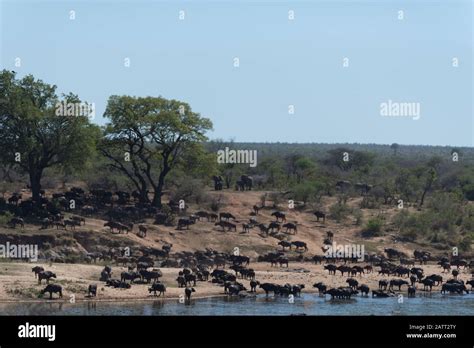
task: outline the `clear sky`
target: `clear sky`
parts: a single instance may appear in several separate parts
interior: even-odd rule
[[[328,1],[178,1],[115,1],[97,0],[85,1],[0,0],[0,67],[16,71],[22,76],[28,74],[57,85],[60,92],[73,92],[97,107],[96,123],[104,125],[103,113],[108,97],[115,94],[163,96],[188,102],[196,112],[212,119],[215,128],[209,137],[260,142],[342,142],[419,144],[473,146],[473,6],[471,0],[430,1],[426,0]],[[389,101],[420,103],[420,120],[406,117],[382,117],[379,104]],[[459,67],[452,67],[453,57],[459,58]],[[347,57],[350,65],[344,69],[342,60]],[[14,66],[16,57],[21,58],[21,67]],[[234,58],[239,58],[240,66],[234,68]],[[126,58],[130,58],[130,67],[123,66]],[[294,20],[288,18],[290,9],[294,11]],[[289,105],[294,105],[294,114],[289,114]],[[179,18],[181,9],[185,14],[184,21]],[[75,11],[75,20],[70,19],[71,11]],[[405,19],[399,21],[400,9]]]

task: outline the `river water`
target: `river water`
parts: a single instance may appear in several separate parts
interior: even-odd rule
[[[350,300],[331,300],[312,293],[294,298],[293,304],[288,298],[261,295],[242,297],[220,297],[200,299],[193,299],[190,304],[185,304],[172,300],[165,300],[130,302],[99,302],[95,301],[83,302],[73,304],[54,302],[18,303],[0,303],[0,315],[149,315],[209,315],[213,316],[236,315],[368,315],[474,315],[474,294],[462,295],[442,295],[438,293],[418,295],[414,298],[403,297],[403,303],[399,303],[398,297],[388,298],[377,298],[357,296]]]

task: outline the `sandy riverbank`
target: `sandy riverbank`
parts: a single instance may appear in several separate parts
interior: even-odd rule
[[[118,302],[123,301],[138,301],[157,300],[154,296],[149,294],[147,284],[133,284],[130,289],[113,289],[98,280],[102,265],[64,264],[0,263],[0,302],[34,302],[48,300],[38,297],[39,292],[45,287],[44,281],[40,286],[31,270],[34,265],[39,265],[55,273],[58,278],[51,282],[63,286],[63,301],[69,301],[73,297],[76,302],[92,300],[86,296],[89,284],[98,284],[98,294],[94,301]],[[324,269],[322,265],[316,265],[307,263],[292,263],[288,269],[271,267],[268,263],[253,263],[249,266],[256,270],[256,279],[262,283],[269,282],[280,284],[305,284],[304,292],[316,292],[312,285],[317,282],[323,282],[329,287],[345,286],[347,277],[339,274],[330,276]],[[164,299],[171,300],[178,300],[184,293],[184,289],[177,287],[176,278],[180,269],[176,268],[161,268],[163,275],[161,281],[168,287]],[[225,296],[223,287],[209,282],[197,282],[195,287],[196,291],[193,295],[195,299],[208,297]],[[383,278],[376,272],[355,277],[360,284],[365,283],[372,289],[378,287],[378,281]],[[439,266],[431,264],[422,266],[427,274],[437,273],[442,274]],[[117,278],[127,268],[112,266],[113,277]],[[466,270],[461,270],[460,279],[466,280],[470,279],[470,273]],[[250,291],[249,280],[240,280],[247,287]],[[448,280],[452,275],[444,273],[443,277]],[[439,291],[440,287],[435,287],[432,291]],[[402,287],[402,292],[406,292],[406,287]],[[262,289],[258,289],[257,293],[263,293]]]

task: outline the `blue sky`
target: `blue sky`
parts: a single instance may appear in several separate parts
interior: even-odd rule
[[[0,0],[0,67],[19,72],[19,76],[31,73],[36,77],[57,85],[60,92],[75,92],[83,99],[97,104],[96,122],[104,125],[103,113],[108,97],[115,94],[163,96],[188,102],[194,110],[213,120],[214,130],[208,136],[239,141],[284,142],[342,142],[419,144],[473,146],[473,21],[472,0],[430,1],[426,0],[386,1],[178,1],[44,1]],[[380,116],[380,103],[388,101],[421,103],[420,120]],[[452,57],[459,58],[459,67],[452,68]],[[295,20],[288,20],[288,10],[294,10]],[[240,59],[240,68],[233,67],[235,56]],[[21,67],[15,67],[15,57],[21,57]],[[294,105],[295,114],[288,114],[288,105]],[[185,20],[179,20],[179,10],[185,11]],[[343,68],[344,57],[349,58],[349,67]],[[71,9],[75,11],[76,20],[69,19]],[[404,11],[404,20],[398,20],[399,10]],[[123,65],[128,56],[131,64],[129,68]]]

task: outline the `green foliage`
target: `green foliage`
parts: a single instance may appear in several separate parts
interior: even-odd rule
[[[405,240],[413,242],[416,241],[417,237],[417,231],[414,229],[408,229],[400,231],[400,237]]]
[[[374,155],[370,153],[366,152],[359,151],[355,151],[348,148],[336,148],[328,151],[328,156],[325,160],[324,163],[328,165],[334,166],[338,168],[343,171],[356,170],[360,170],[364,171],[373,164],[374,159]]]
[[[362,224],[363,220],[363,214],[361,210],[356,208],[357,209],[353,209],[352,214],[354,216],[355,220],[355,224],[359,226],[360,225]]]
[[[160,212],[166,215],[166,219],[164,224],[168,226],[171,226],[175,224],[176,216],[172,211],[170,207],[166,204],[161,206]]]
[[[380,236],[382,231],[383,224],[383,220],[377,217],[368,220],[363,231],[363,235],[371,237]]]
[[[324,187],[322,183],[317,181],[306,181],[295,185],[292,189],[294,200],[301,201],[305,204],[310,203],[319,203],[324,192],[323,191]]]
[[[0,214],[0,226],[6,226],[9,221],[13,218],[13,214],[7,211],[5,211]]]
[[[202,204],[209,200],[209,198],[203,189],[204,185],[200,180],[187,177],[182,177],[171,190],[170,197],[173,201],[185,200],[187,202],[193,202],[197,204]]]
[[[24,187],[24,181],[29,179],[34,195],[38,195],[40,186],[53,189],[58,186],[83,181],[91,189],[139,191],[142,202],[161,206],[162,193],[169,192],[169,197],[175,200],[181,199],[203,205],[216,212],[221,208],[220,198],[212,198],[205,193],[213,175],[223,175],[224,186],[233,190],[236,181],[243,173],[254,177],[254,190],[267,190],[256,204],[273,203],[276,207],[290,199],[303,202],[306,208],[321,207],[322,197],[337,198],[337,203],[328,208],[330,217],[340,223],[352,214],[357,225],[364,225],[362,210],[349,208],[360,202],[360,207],[390,209],[401,199],[405,207],[392,219],[400,237],[406,240],[432,243],[438,247],[457,245],[469,251],[474,237],[474,150],[470,148],[360,144],[329,144],[239,143],[219,140],[207,141],[206,133],[213,128],[211,121],[192,111],[189,105],[181,101],[155,97],[110,96],[105,114],[108,123],[102,130],[88,121],[87,117],[67,117],[55,115],[57,101],[80,102],[79,97],[73,94],[56,96],[56,87],[28,76],[18,80],[14,73],[4,70],[0,74],[0,192],[4,197]],[[227,146],[236,149],[252,149],[258,151],[258,166],[254,168],[241,164],[217,164],[216,151]],[[378,216],[367,221],[363,229],[368,235],[380,235],[385,220]],[[371,185],[371,189],[364,193],[354,187],[357,182]],[[168,215],[170,225],[176,218],[164,204],[161,209]],[[452,152],[462,153],[462,161],[452,162]],[[0,215],[0,224],[6,224],[12,214]],[[336,181],[351,181],[347,187],[336,187]],[[15,162],[14,155],[19,152],[23,161]],[[6,203],[0,199],[0,209],[5,209]],[[155,193],[151,203],[147,192]]]
[[[473,237],[471,236],[464,236],[466,237],[462,238],[459,244],[459,250],[462,252],[468,252],[472,250]]]
[[[474,201],[474,183],[469,183],[462,186],[462,190],[466,199],[470,201]]]
[[[205,157],[198,144],[206,140],[205,133],[213,128],[210,120],[202,117],[197,113],[193,112],[188,104],[177,100],[170,100],[160,97],[148,97],[142,98],[126,96],[110,96],[104,116],[111,121],[106,125],[103,139],[100,144],[101,153],[110,160],[110,166],[124,174],[141,194],[141,201],[148,201],[147,190],[154,191],[152,205],[161,206],[161,200],[167,175],[180,164],[182,169],[186,170],[193,163],[192,156],[197,153],[201,160]]]
[[[270,158],[259,159],[259,163],[257,168],[259,172],[265,175],[267,179],[266,182],[266,187],[273,189],[282,189],[289,186],[288,185],[287,177],[284,172],[284,165],[282,160],[279,156]]]
[[[272,192],[268,195],[268,199],[273,202],[273,207],[276,208],[284,201],[284,198],[280,193],[276,192]]]
[[[346,203],[336,203],[329,208],[330,217],[338,222],[345,220],[350,212],[350,210]]]
[[[207,152],[202,143],[192,142],[187,145],[187,150],[182,152],[182,157],[177,163],[173,176],[180,176],[185,175],[185,176],[197,179],[206,179],[210,180],[211,176],[219,173],[219,170],[215,154]]]
[[[217,213],[220,209],[222,205],[221,201],[221,197],[217,198],[215,197],[213,197],[209,205],[209,207],[213,212]]]
[[[446,245],[456,245],[461,239],[460,233],[463,231],[471,231],[474,226],[474,219],[471,214],[473,209],[464,207],[462,199],[457,193],[437,192],[430,199],[425,209],[420,212],[409,213],[406,209],[401,210],[394,218],[393,222],[400,232],[400,236],[412,241],[422,238],[434,243],[440,243]]]
[[[397,153],[399,149],[400,145],[396,143],[392,143],[390,146],[390,148],[394,151],[394,155],[397,155]]]
[[[56,86],[47,84],[40,80],[35,80],[33,76],[29,75],[21,79],[16,79],[15,73],[4,70],[0,73],[0,162],[14,166],[19,170],[29,175],[34,198],[38,202],[41,178],[44,170],[49,167],[58,167],[65,171],[82,171],[95,149],[100,132],[97,126],[90,124],[87,116],[57,114],[57,106],[59,102],[74,103],[81,103],[80,99],[73,94],[63,95],[61,100],[56,94]],[[17,153],[22,157],[18,162]]]
[[[298,158],[295,162],[295,173],[297,178],[297,182],[300,183],[301,181],[309,176],[315,171],[316,167],[314,163],[311,159],[304,157],[300,157],[302,158]]]
[[[423,235],[428,231],[428,226],[425,225],[423,220],[419,216],[415,214],[410,214],[407,210],[403,209],[394,217],[393,222],[398,229],[401,237],[412,241],[416,240],[418,235]]]

